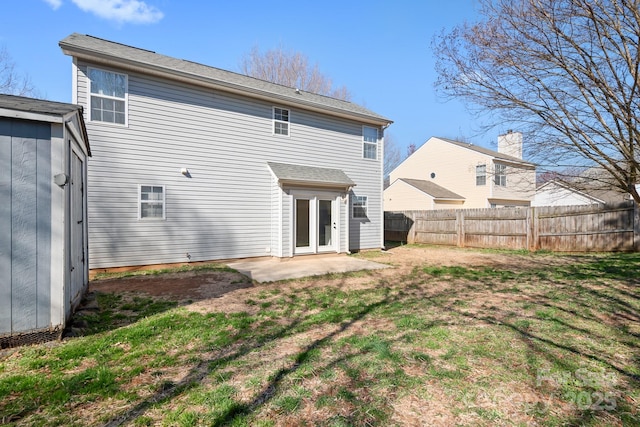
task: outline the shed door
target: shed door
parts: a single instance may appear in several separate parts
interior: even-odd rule
[[[70,301],[72,307],[78,302],[76,300],[81,297],[84,285],[85,269],[86,258],[85,253],[85,235],[84,231],[85,227],[84,221],[85,217],[83,160],[72,150],[71,157],[70,183],[71,187],[70,226],[70,241],[71,268],[70,276],[71,278]]]

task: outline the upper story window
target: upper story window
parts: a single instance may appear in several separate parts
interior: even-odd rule
[[[486,165],[477,165],[476,168],[476,185],[478,186],[482,186],[486,185]]]
[[[378,137],[378,129],[374,127],[363,126],[363,158],[370,159],[377,159]]]
[[[367,196],[353,196],[352,213],[352,218],[367,218]]]
[[[506,172],[506,165],[499,164],[495,164],[495,172],[494,181],[495,185],[500,186],[506,186],[507,179]]]
[[[92,68],[88,68],[88,75],[90,82],[90,121],[97,121],[117,124],[126,125],[127,102],[127,75]]]
[[[282,108],[274,107],[273,110],[273,133],[279,135],[289,135],[290,111]]]
[[[160,220],[165,219],[165,190],[164,186],[140,185],[139,188],[139,219],[156,219]]]

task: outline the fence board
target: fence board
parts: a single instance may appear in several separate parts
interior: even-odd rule
[[[411,243],[437,244],[466,247],[542,250],[570,252],[609,251],[629,251],[640,250],[640,215],[638,206],[632,201],[609,205],[601,205],[489,209],[447,210],[393,212],[385,212],[385,239],[405,241]]]

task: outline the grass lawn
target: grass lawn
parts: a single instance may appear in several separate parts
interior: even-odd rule
[[[138,295],[97,293],[98,311],[87,319],[87,334],[58,344],[26,347],[0,355],[0,424],[32,425],[235,426],[318,425],[330,426],[451,425],[559,425],[615,426],[640,425],[640,254],[603,254],[579,256],[499,252],[501,263],[488,265],[416,263],[409,268],[336,275],[275,284],[257,285],[243,297],[247,310],[199,312],[176,302]],[[358,255],[394,264],[394,260],[372,253]],[[437,248],[405,247],[406,253]],[[491,259],[493,254],[476,250]]]

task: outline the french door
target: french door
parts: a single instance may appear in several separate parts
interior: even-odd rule
[[[327,196],[301,196],[294,197],[294,254],[304,254],[335,251],[339,240],[338,225],[336,209],[336,198]]]

